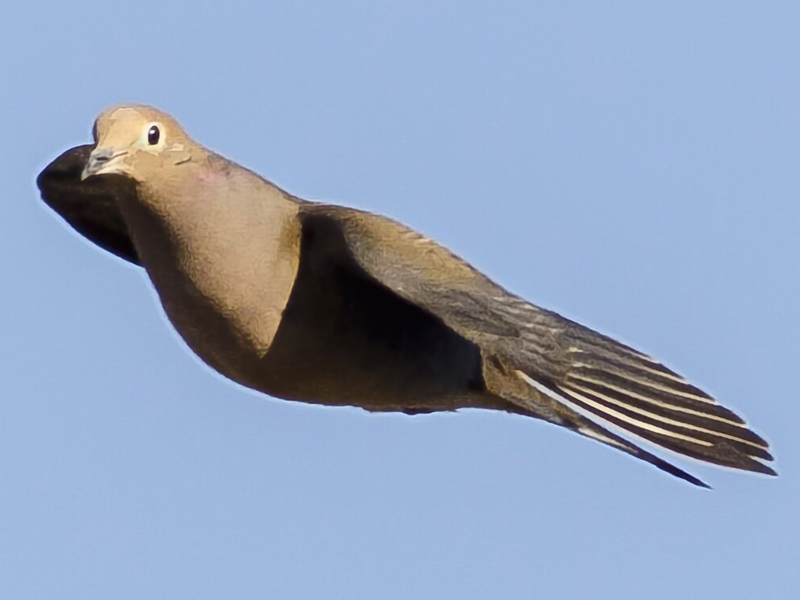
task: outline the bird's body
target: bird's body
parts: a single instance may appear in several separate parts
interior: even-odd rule
[[[371,410],[442,410],[477,405],[480,365],[478,349],[417,308],[372,284],[331,237],[321,232],[303,237],[301,219],[320,206],[298,200],[250,171],[236,167],[213,153],[196,152],[181,181],[182,194],[175,194],[168,179],[140,183],[137,194],[124,197],[119,206],[141,261],[151,279],[169,319],[193,351],[214,369],[243,385],[278,397],[322,404],[362,406]],[[208,226],[225,221],[226,228]],[[239,212],[230,204],[247,206]]]
[[[356,405],[372,411],[430,412],[470,407],[498,409],[544,419],[618,448],[700,486],[701,481],[593,422],[576,407],[665,447],[717,464],[767,473],[774,472],[755,458],[771,460],[765,441],[748,429],[741,419],[675,373],[645,355],[513,295],[437,243],[392,220],[366,212],[299,200],[266,180],[193,142],[170,117],[149,107],[120,107],[104,112],[96,122],[96,146],[87,158],[84,148],[62,156],[39,176],[44,198],[80,230],[114,252],[145,267],[169,319],[193,351],[214,369],[245,386],[282,398],[329,405]],[[76,207],[81,194],[98,202],[92,211]],[[79,183],[71,161],[84,165]],[[100,174],[107,180],[102,190],[97,182]]]

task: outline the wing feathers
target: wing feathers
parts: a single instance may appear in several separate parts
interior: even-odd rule
[[[305,221],[326,220],[339,229],[354,260],[381,284],[442,320],[446,325],[481,348],[485,371],[493,356],[523,375],[522,385],[549,392],[551,401],[567,408],[582,410],[581,420],[548,418],[556,409],[539,407],[506,371],[497,375],[491,392],[542,417],[624,450],[680,477],[696,483],[691,477],[595,424],[588,417],[589,413],[657,445],[707,462],[774,475],[774,471],[756,459],[771,460],[767,442],[748,428],[742,419],[676,373],[645,354],[554,313],[535,306],[504,290],[448,250],[395,222],[366,213],[329,206],[313,205],[306,207]]]
[[[669,410],[698,415],[737,425],[744,426],[743,420],[728,409],[719,405],[696,400],[694,396],[688,396],[679,390],[671,390],[665,387],[658,387],[650,386],[633,377],[627,377],[610,371],[604,371],[593,366],[588,366],[578,363],[571,368],[567,376],[570,383],[576,385],[586,385],[599,391],[604,390],[613,393],[623,394],[628,398]]]
[[[676,466],[616,435],[596,424],[592,424],[593,426],[580,425],[577,429],[578,433],[600,442],[617,448],[633,456],[651,464],[659,469],[699,487],[710,488],[710,486],[701,480]]]
[[[720,420],[714,415],[704,415],[695,411],[689,412],[682,412],[668,408],[660,407],[654,408],[647,402],[642,402],[621,389],[609,390],[605,387],[591,384],[572,384],[567,388],[559,386],[564,393],[570,394],[574,391],[611,410],[617,410],[634,419],[639,419],[656,426],[660,425],[679,434],[683,429],[687,435],[708,439],[712,442],[721,437],[742,445],[742,451],[757,454],[762,458],[767,458],[766,445],[762,438],[742,425]]]
[[[530,377],[521,371],[516,370],[517,375],[532,388],[546,396],[558,406],[559,420],[549,419],[580,434],[622,451],[639,459],[649,463],[663,471],[700,487],[710,488],[706,483],[676,466],[653,454],[596,423],[569,407],[570,402],[558,390],[544,384]],[[529,406],[535,414],[540,414],[540,407],[535,404]]]
[[[569,325],[563,332],[563,338],[568,340],[567,360],[571,361],[562,376],[546,381],[539,379],[546,387],[574,405],[642,438],[679,453],[720,465],[775,475],[774,470],[755,459],[772,460],[766,441],[748,428],[742,419],[728,409],[719,405],[711,396],[687,382],[680,376],[651,358],[600,334],[596,334],[569,321]]]

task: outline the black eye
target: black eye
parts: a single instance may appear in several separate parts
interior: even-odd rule
[[[154,145],[158,144],[160,137],[160,131],[157,126],[153,125],[148,131],[148,142],[150,145]]]

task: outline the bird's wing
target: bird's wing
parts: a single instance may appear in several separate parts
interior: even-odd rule
[[[749,429],[741,418],[679,375],[648,356],[555,313],[533,305],[508,292],[436,242],[392,220],[369,213],[331,205],[311,204],[302,206],[300,214],[304,230],[339,238],[353,260],[380,284],[439,318],[450,328],[480,347],[488,390],[540,416],[621,449],[695,483],[701,482],[594,423],[587,416],[592,415],[660,446],[697,459],[729,467],[775,475],[774,470],[755,459],[772,460],[766,441]]]
[[[37,184],[44,202],[57,213],[76,231],[100,247],[133,264],[140,265],[138,256],[119,209],[117,199],[121,194],[135,194],[134,184],[130,179],[114,175],[90,178],[85,181],[81,181],[81,174],[94,145],[82,145],[67,150],[50,163],[37,177]]]

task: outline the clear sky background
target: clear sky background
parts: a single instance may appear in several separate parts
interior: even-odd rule
[[[619,598],[786,599],[800,597],[800,400],[798,396],[800,267],[800,5],[796,2],[372,2],[5,2],[0,9],[0,286],[0,597],[78,599],[209,598],[352,599]],[[780,477],[775,480],[674,459],[716,488],[699,490],[611,449],[532,419],[482,411],[411,417],[295,404],[253,394],[213,373],[190,354],[166,320],[145,274],[80,239],[39,201],[33,178],[61,150],[87,141],[97,112],[120,101],[149,103],[173,113],[197,140],[300,195],[386,213],[445,243],[514,292],[655,355],[739,412],[774,445]]]

